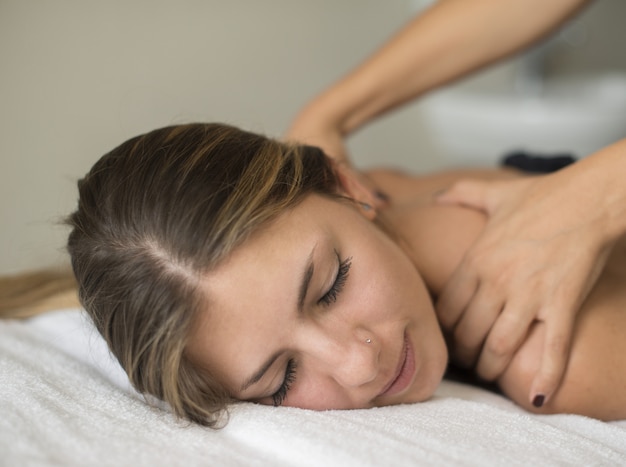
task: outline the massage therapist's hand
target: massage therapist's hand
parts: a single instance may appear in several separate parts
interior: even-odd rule
[[[348,153],[343,136],[339,128],[330,121],[312,110],[304,109],[293,121],[285,137],[286,140],[297,141],[308,145],[320,147],[325,153],[339,163],[344,162],[350,165]]]
[[[460,181],[440,197],[438,202],[461,204],[485,211],[489,217],[486,228],[466,255],[446,285],[437,303],[437,313],[445,330],[452,333],[454,356],[462,363],[471,365],[477,361],[477,374],[489,381],[501,375],[524,340],[533,321],[542,321],[545,325],[544,351],[539,371],[532,383],[529,398],[534,405],[541,406],[557,390],[567,365],[573,329],[577,312],[602,271],[615,240],[615,226],[602,208],[612,208],[619,197],[607,197],[607,186],[601,177],[610,178],[611,167],[601,159],[595,159],[592,171],[587,168],[592,162],[579,163],[550,175],[503,182]]]
[[[333,125],[331,121],[322,118],[314,112],[309,112],[305,109],[293,122],[285,137],[289,141],[296,141],[300,143],[322,148],[323,152],[334,160],[341,176],[343,183],[349,182],[358,185],[360,189],[366,190],[361,197],[358,201],[366,202],[376,208],[383,207],[387,202],[385,196],[379,192],[371,181],[354,167],[350,160],[343,136],[337,126]]]

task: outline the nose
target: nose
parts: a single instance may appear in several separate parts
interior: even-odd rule
[[[345,329],[316,327],[308,330],[303,338],[304,351],[311,359],[313,364],[344,387],[359,387],[376,379],[378,372],[378,358],[380,350],[380,345],[374,337],[372,333],[363,328]]]

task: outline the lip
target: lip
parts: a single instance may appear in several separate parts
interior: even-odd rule
[[[388,383],[379,394],[378,397],[395,395],[406,389],[414,379],[415,369],[415,359],[411,342],[405,333],[403,347],[399,362],[394,375]]]

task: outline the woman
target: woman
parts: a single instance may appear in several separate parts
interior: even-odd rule
[[[459,265],[437,303],[437,311],[443,323],[449,326],[461,320],[466,323],[459,346],[464,348],[464,360],[478,360],[478,373],[491,380],[502,374],[534,322],[538,320],[546,324],[544,350],[528,398],[539,406],[557,390],[566,367],[576,313],[594,284],[617,235],[614,231],[598,225],[612,222],[614,208],[599,213],[597,206],[607,206],[605,199],[619,196],[617,207],[626,203],[626,193],[617,174],[626,169],[625,163],[602,157],[559,175],[525,183],[496,185],[474,182],[454,186],[442,200],[472,205],[489,213],[489,224]],[[297,114],[288,133],[290,139],[317,146],[339,161],[349,163],[344,139],[379,116],[440,86],[513,54],[545,37],[591,2],[585,0],[439,0],[411,21],[370,57],[313,99]],[[588,186],[582,197],[579,186]],[[571,254],[582,249],[586,255]],[[626,231],[622,222],[618,234]],[[492,317],[486,325],[485,315]]]
[[[432,195],[455,180],[460,173],[415,178],[388,171],[371,172],[370,178],[391,197],[387,208],[374,210],[370,193],[315,147],[286,144],[219,124],[194,124],[164,128],[133,138],[104,156],[79,183],[79,205],[69,221],[73,228],[68,243],[81,301],[137,389],[167,401],[176,414],[213,426],[226,405],[234,399],[315,409],[360,408],[426,400],[433,394],[446,368],[448,353],[431,303],[486,222],[483,213],[462,207],[435,205]],[[574,412],[612,420],[626,417],[624,346],[618,332],[626,328],[625,293],[618,285],[626,277],[623,240],[617,245],[600,279],[579,315],[572,354],[562,387],[540,411]],[[505,393],[525,407],[532,409],[525,396],[541,350],[543,327],[537,324],[498,382]],[[519,175],[499,172],[473,175],[509,179]]]

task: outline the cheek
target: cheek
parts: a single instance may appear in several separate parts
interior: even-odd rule
[[[422,279],[412,263],[402,250],[394,245],[394,248],[388,248],[380,252],[372,263],[365,268],[362,283],[366,284],[365,292],[361,298],[362,303],[373,312],[391,317],[395,314],[412,315],[418,310],[421,312],[434,313],[430,296]]]
[[[333,383],[330,379],[309,377],[305,382],[304,378],[290,390],[289,394],[283,405],[287,406],[313,410],[337,410],[357,408],[345,392],[337,385]]]

